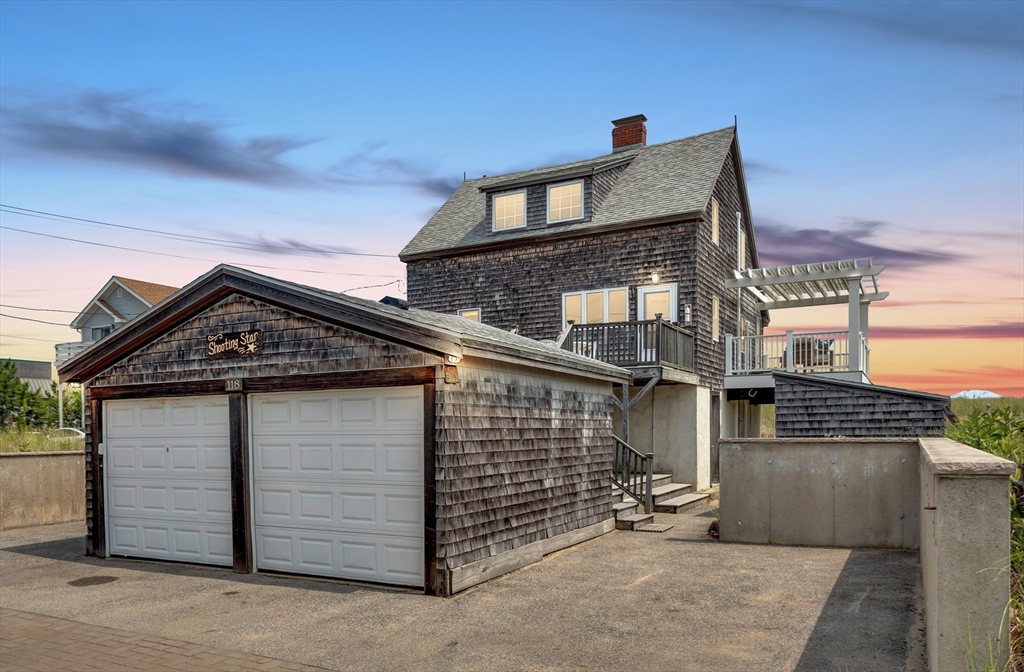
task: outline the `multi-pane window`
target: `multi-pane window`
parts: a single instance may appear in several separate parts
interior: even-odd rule
[[[627,294],[625,288],[617,288],[584,292],[568,293],[563,295],[563,324],[567,326],[570,322],[574,324],[586,324],[610,322],[623,322],[627,320]]]
[[[583,182],[574,182],[567,184],[548,187],[548,216],[547,221],[550,223],[582,218],[583,214],[582,201]]]
[[[711,198],[711,213],[712,235],[712,240],[715,244],[719,244],[719,206],[718,202],[715,198]]]
[[[480,309],[475,308],[473,309],[464,309],[458,311],[459,316],[463,317],[476,322],[480,322]]]
[[[525,192],[517,192],[493,197],[493,227],[494,231],[525,226]]]

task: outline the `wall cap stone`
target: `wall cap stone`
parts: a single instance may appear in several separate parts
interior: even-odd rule
[[[1010,461],[946,438],[923,438],[919,439],[925,464],[933,474],[947,476],[955,475],[966,476],[1011,476],[1017,471],[1017,465]]]

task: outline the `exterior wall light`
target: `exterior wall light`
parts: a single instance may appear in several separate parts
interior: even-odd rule
[[[692,319],[691,310],[691,304],[685,304],[683,312],[683,322],[687,325],[691,324]]]
[[[454,355],[447,355],[447,363],[451,365],[457,364],[461,361],[461,357]]]
[[[661,277],[659,272],[658,271],[654,271],[651,276],[652,283],[655,284],[659,284],[661,280]]]

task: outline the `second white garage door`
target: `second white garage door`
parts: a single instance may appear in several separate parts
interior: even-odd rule
[[[415,586],[423,585],[424,539],[423,388],[407,387],[251,395],[253,495],[256,568]]]

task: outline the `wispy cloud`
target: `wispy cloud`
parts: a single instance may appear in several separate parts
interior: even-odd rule
[[[788,171],[770,162],[756,159],[744,159],[743,163],[744,173],[749,179],[754,180],[769,178],[788,174]]]
[[[0,112],[4,148],[60,160],[72,159],[141,168],[183,177],[232,181],[280,188],[299,187],[326,188],[344,186],[378,187],[399,186],[432,196],[446,198],[459,186],[457,178],[439,173],[424,162],[381,154],[385,142],[370,143],[344,157],[325,171],[302,167],[284,160],[287,154],[323,139],[290,135],[236,137],[225,124],[208,111],[192,104],[155,102],[148,93],[91,90],[68,95],[41,95],[21,90],[5,89]]]
[[[308,242],[293,238],[284,238],[274,239],[266,237],[263,233],[254,235],[242,234],[235,231],[222,231],[216,232],[219,237],[239,244],[250,250],[268,255],[284,256],[329,257],[348,254],[362,254],[357,250],[349,247],[326,245],[320,242]]]
[[[190,105],[152,102],[141,92],[87,91],[67,97],[42,97],[6,90],[1,108],[4,144],[36,154],[140,167],[181,176],[207,178],[282,187],[313,186],[318,180],[315,176],[284,161],[282,156],[315,140],[285,135],[236,138],[228,134],[226,126]]]
[[[427,195],[444,198],[448,198],[459,186],[460,178],[440,174],[428,165],[414,160],[383,156],[378,151],[387,144],[382,141],[376,141],[364,145],[339,161],[326,172],[325,179],[333,184],[362,186],[379,185],[395,185],[408,187]]]
[[[929,249],[906,246],[892,247],[870,241],[891,225],[886,222],[848,218],[832,228],[796,228],[767,217],[757,217],[757,236],[758,250],[761,266],[767,266],[868,257],[874,257],[878,263],[891,263],[904,268],[912,268],[929,264],[950,262],[964,259],[963,255]]]
[[[872,381],[878,384],[950,394],[967,389],[985,389],[1006,396],[1024,396],[1024,370],[998,365],[990,365],[972,369],[938,369],[929,373],[915,374],[900,374],[900,373],[872,375]]]

